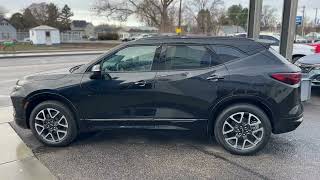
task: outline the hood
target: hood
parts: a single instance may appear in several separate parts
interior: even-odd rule
[[[315,55],[311,55],[305,56],[303,57],[298,60],[299,63],[308,64],[320,64],[320,54],[313,54]]]
[[[50,71],[46,71],[38,73],[37,73],[24,77],[25,80],[37,81],[46,80],[55,80],[63,78],[69,74],[70,74],[69,69],[70,68],[66,68],[62,69],[59,69]]]

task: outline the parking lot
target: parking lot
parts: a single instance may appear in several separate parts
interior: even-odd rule
[[[231,155],[220,147],[216,142],[212,142],[206,137],[191,132],[132,130],[114,130],[82,134],[76,142],[65,148],[51,148],[43,146],[33,136],[30,131],[17,127],[14,122],[10,123],[21,138],[32,150],[37,158],[59,179],[236,179],[318,179],[320,175],[319,169],[320,165],[320,121],[319,117],[320,107],[320,89],[313,89],[312,99],[305,104],[305,111],[304,122],[297,130],[286,134],[273,135],[265,149],[253,156],[239,156]],[[4,59],[0,60],[0,88],[0,107],[10,106],[8,93],[17,79],[24,75],[41,71],[49,71],[84,63],[96,56],[75,56],[71,57],[57,57],[53,63],[49,58]]]

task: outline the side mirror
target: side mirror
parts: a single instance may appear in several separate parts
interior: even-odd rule
[[[98,65],[94,65],[91,70],[93,74],[89,77],[92,79],[102,79],[101,68],[100,64],[96,64]]]

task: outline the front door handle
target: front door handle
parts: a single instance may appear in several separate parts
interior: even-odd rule
[[[224,79],[225,78],[214,74],[212,75],[208,76],[210,77],[205,78],[210,81],[216,81]]]
[[[134,83],[136,85],[142,87],[146,86],[147,82],[144,80],[140,80],[142,81],[138,81]]]

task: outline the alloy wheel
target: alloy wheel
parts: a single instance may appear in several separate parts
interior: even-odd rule
[[[68,126],[68,122],[65,116],[59,111],[53,108],[45,108],[38,112],[35,118],[35,129],[38,135],[40,136],[46,141],[53,143],[57,143],[62,141],[67,135]]]
[[[243,150],[249,150],[255,148],[259,142],[261,142],[264,135],[264,129],[263,125],[261,121],[258,117],[251,113],[247,112],[238,112],[234,114],[233,114],[226,119],[223,124],[222,132],[224,137],[225,142],[232,147],[236,149]]]

